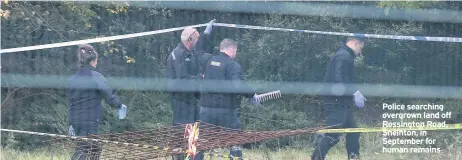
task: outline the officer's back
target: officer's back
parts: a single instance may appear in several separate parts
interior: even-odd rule
[[[237,51],[232,51],[235,53],[227,54],[221,52],[217,55],[212,57],[208,62],[205,71],[205,79],[207,83],[207,89],[205,90],[201,99],[201,103],[202,107],[236,109],[235,108],[239,107],[241,99],[240,95],[250,98],[254,95],[252,94],[246,94],[229,91],[226,92],[219,90],[223,85],[229,86],[225,88],[243,89],[248,87],[242,83],[243,78],[241,71],[241,66],[237,62],[233,60]],[[217,82],[219,84],[214,84],[218,89],[213,90],[214,86],[209,86],[210,81]],[[230,40],[230,43],[235,43],[234,41]],[[226,43],[226,40],[223,41]],[[234,49],[237,50],[237,47]]]
[[[212,57],[209,61],[207,66],[205,70],[205,78],[206,82],[224,82],[221,80],[230,80],[232,78],[228,72],[236,67],[240,67],[238,63],[234,61],[231,57],[223,53],[219,53],[219,55]],[[216,108],[214,107],[221,108],[233,108],[237,105],[235,101],[238,101],[238,94],[225,93],[219,90],[213,90],[214,87],[207,87],[209,90],[204,93],[201,102],[202,106],[207,107]],[[219,83],[218,85],[226,85]],[[210,79],[212,81],[206,81]],[[220,88],[220,86],[215,87]]]
[[[69,88],[68,92],[69,98],[69,121],[96,121],[101,113],[101,103],[102,98],[99,94],[97,89],[97,85],[93,78],[94,74],[92,72],[91,66],[86,65],[81,68],[69,79],[68,84],[69,82],[68,88]]]
[[[114,107],[119,107],[122,105],[118,97],[113,94],[111,89],[110,89],[104,76],[98,72],[97,72],[95,68],[96,64],[91,65],[89,60],[95,60],[97,63],[97,54],[95,50],[91,46],[87,45],[83,45],[79,50],[81,58],[79,57],[80,62],[81,65],[79,69],[68,81],[68,88],[67,95],[68,93],[69,116],[69,122],[96,122],[101,120],[102,116],[102,100],[105,99],[108,104]]]

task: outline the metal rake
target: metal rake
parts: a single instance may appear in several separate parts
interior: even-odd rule
[[[256,94],[256,98],[259,102],[263,102],[269,100],[276,99],[281,97],[281,93],[280,90],[276,90],[278,91],[269,92],[257,95]]]

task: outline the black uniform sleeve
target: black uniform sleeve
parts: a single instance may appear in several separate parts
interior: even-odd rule
[[[172,59],[171,59],[173,66],[174,71],[175,73],[176,79],[197,79],[197,75],[192,75],[188,74],[187,68],[185,62],[184,56],[179,55],[174,52],[171,53],[174,54]]]
[[[211,53],[212,53],[210,49],[209,49],[211,45],[211,36],[210,34],[202,33],[202,35],[200,36],[198,41],[196,45],[195,54],[196,60],[197,60],[200,67],[200,73],[204,75],[205,69],[209,59],[213,57]]]
[[[244,79],[242,74],[241,67],[238,63],[235,62],[231,64],[230,65],[227,72],[228,75],[227,76],[231,78],[232,84],[234,88],[249,90],[253,92],[255,91],[243,82]],[[253,97],[255,93],[242,93],[240,94],[247,98],[251,98]]]
[[[202,33],[197,42],[195,49],[197,53],[196,54],[209,53],[213,52],[209,49],[211,45],[211,32],[210,34]]]
[[[339,90],[344,90],[346,91],[342,94],[345,95],[353,95],[356,90],[356,88],[353,83],[354,83],[354,73],[352,72],[354,68],[354,63],[353,59],[349,57],[345,54],[339,54],[337,58],[336,56],[335,63],[335,80],[334,82],[338,84],[342,84],[338,87],[343,87]]]
[[[97,83],[97,88],[101,94],[102,94],[106,101],[109,105],[116,108],[120,108],[122,104],[117,96],[113,94],[112,90],[109,86],[104,76],[97,72],[92,72],[94,81]]]

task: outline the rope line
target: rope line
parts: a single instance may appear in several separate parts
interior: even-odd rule
[[[78,45],[82,44],[86,44],[102,42],[116,40],[131,38],[143,36],[152,35],[180,30],[181,30],[188,27],[201,27],[207,25],[205,24],[200,24],[196,25],[188,26],[172,28],[153,31],[144,32],[129,34],[121,35],[106,37],[102,37],[98,38],[88,39],[73,41],[66,42],[56,43],[41,45],[37,45],[33,46],[23,47],[4,49],[0,50],[0,54],[7,53],[26,51],[36,50],[61,47]]]
[[[157,146],[153,145],[149,145],[133,143],[106,140],[102,139],[98,139],[83,137],[63,135],[46,133],[28,131],[7,129],[0,129],[0,131],[5,132],[10,132],[28,134],[61,138],[67,138],[77,140],[98,142],[101,143],[106,143],[124,146],[128,146],[139,147],[146,149],[151,149],[161,151],[181,153],[187,153],[186,149],[180,148],[174,148]],[[334,129],[322,129],[314,132],[321,133],[340,133],[363,132],[382,132],[387,131],[410,130],[447,130],[462,129],[462,122],[457,124],[446,124],[446,127],[412,127],[390,128],[356,128]],[[227,155],[222,155],[209,152],[208,154],[204,149],[204,154],[207,155],[216,157],[229,158],[237,159],[242,157],[231,157]],[[291,131],[283,131],[287,133],[298,132],[293,130]],[[330,126],[325,128],[331,128]],[[290,135],[289,133],[285,135]]]
[[[281,28],[271,27],[257,26],[237,24],[215,23],[212,25],[217,26],[234,28],[251,29],[261,30],[278,31],[301,32],[305,33],[320,34],[330,35],[347,36],[354,36],[372,38],[403,40],[426,41],[441,42],[445,42],[462,43],[462,37],[441,37],[419,36],[411,36],[389,35],[371,34],[353,33],[333,32],[321,31],[305,30],[295,29]],[[77,45],[82,44],[87,44],[108,41],[124,39],[157,34],[170,32],[174,31],[181,30],[187,27],[202,27],[208,24],[199,24],[197,25],[188,26],[152,31],[121,35],[116,36],[104,37],[89,39],[73,41],[40,45],[13,48],[5,49],[0,50],[0,54],[42,49],[54,48],[61,47]]]
[[[405,131],[410,130],[414,131],[441,130],[458,130],[462,129],[462,123],[457,123],[459,124],[448,124],[447,123],[445,127],[396,127],[398,128],[387,127],[381,128],[383,127],[367,128],[354,128],[334,129],[328,129],[320,130],[317,132],[322,133],[365,133],[376,132],[395,131]]]
[[[462,123],[457,123],[459,124],[446,124],[446,127],[398,127],[394,128],[386,127],[362,128],[354,128],[332,129],[325,129],[319,130],[316,132],[323,133],[337,133],[360,132],[372,132],[395,131],[418,130],[449,130],[462,129]],[[120,144],[124,145],[131,146],[149,147],[162,150],[169,150],[169,148],[168,147],[164,147],[144,145],[131,143],[112,141],[98,139],[86,138],[75,136],[71,136],[55,134],[47,133],[35,132],[19,130],[5,129],[0,129],[0,131],[22,133],[36,135],[56,137],[63,138],[69,138],[78,140],[91,141],[107,143]]]
[[[87,138],[83,137],[73,136],[64,135],[47,133],[37,132],[19,130],[7,129],[0,129],[0,131],[5,132],[21,133],[26,134],[44,136],[54,137],[65,138],[73,139],[75,140],[90,141],[102,143],[110,143],[118,145],[129,146],[139,147],[148,149],[151,148],[154,150],[161,150],[166,151],[181,152],[186,153],[188,152],[180,148],[178,148],[172,149],[168,147],[163,147],[151,145],[147,145],[141,144],[122,142],[116,141],[112,141],[99,139]],[[231,157],[228,155],[222,155],[214,153],[204,152],[203,155],[208,155],[214,157],[218,157],[227,159],[229,158],[233,158],[233,160],[238,160],[239,158],[244,159],[241,157]]]
[[[180,148],[172,149],[168,147],[164,147],[149,145],[140,144],[123,142],[116,141],[112,141],[99,139],[87,138],[83,137],[73,136],[64,135],[47,133],[38,132],[24,131],[20,130],[4,129],[0,129],[0,131],[12,132],[17,133],[29,134],[34,135],[46,136],[64,138],[68,138],[76,140],[89,141],[97,142],[102,143],[110,143],[118,145],[128,146],[132,146],[146,148],[151,148],[155,150],[171,151],[180,152],[185,152]]]
[[[406,36],[390,35],[370,34],[354,33],[332,32],[322,31],[304,30],[296,29],[278,28],[272,27],[256,26],[248,25],[234,24],[218,23],[214,23],[215,26],[218,26],[234,28],[252,29],[261,30],[283,31],[295,32],[299,32],[317,34],[333,35],[344,36],[353,36],[362,37],[375,38],[388,39],[405,40],[426,41],[447,42],[456,42],[460,43],[462,42],[462,38],[458,37],[441,37],[419,36]]]

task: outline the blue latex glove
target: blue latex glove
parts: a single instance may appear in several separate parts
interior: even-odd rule
[[[252,104],[256,105],[260,104],[260,100],[257,98],[257,94],[255,94],[252,99]]]
[[[364,107],[364,102],[368,100],[358,91],[354,94],[354,100],[357,107],[360,108]]]
[[[204,32],[206,34],[210,34],[211,33],[213,24],[216,20],[217,19],[214,19],[212,20],[208,23]]]
[[[126,116],[127,106],[123,104],[122,103],[121,109],[120,107],[118,111],[119,119],[124,119]]]
[[[68,131],[69,132],[69,136],[75,136],[75,132],[71,124]]]

